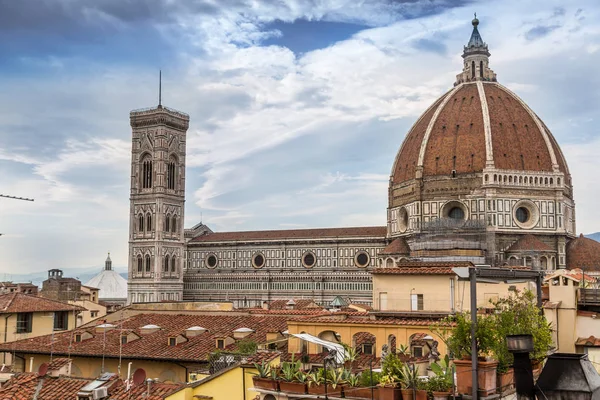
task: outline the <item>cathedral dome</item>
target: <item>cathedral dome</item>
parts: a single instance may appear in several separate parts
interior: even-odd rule
[[[109,301],[107,302],[126,300],[128,292],[127,289],[127,280],[123,278],[120,274],[112,269],[112,262],[109,254],[105,262],[105,269],[88,281],[85,285],[99,289],[98,298],[103,301]]]
[[[566,260],[567,268],[572,270],[578,268],[582,269],[584,272],[593,271],[600,271],[600,243],[597,241],[580,235],[578,238],[572,240],[567,244],[566,251]]]
[[[480,80],[469,82],[462,82],[440,97],[415,123],[406,137],[396,158],[392,172],[392,184],[396,185],[416,178],[481,173],[486,169],[550,173],[562,172],[568,180],[567,164],[557,143],[550,131],[531,109],[513,92],[496,82]]]

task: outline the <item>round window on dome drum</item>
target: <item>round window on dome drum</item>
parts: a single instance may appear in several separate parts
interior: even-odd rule
[[[370,257],[365,251],[361,251],[356,254],[355,259],[355,263],[357,267],[364,268],[368,266],[370,261]]]
[[[259,253],[257,254],[255,254],[252,260],[252,263],[255,268],[261,268],[263,267],[265,263],[265,259],[263,255]]]
[[[465,219],[464,218],[465,214],[461,207],[453,207],[449,210],[448,215],[448,217],[452,219],[459,220]]]
[[[307,268],[312,268],[316,263],[316,258],[313,252],[308,252],[303,255],[302,260],[303,265]]]
[[[217,266],[218,262],[216,255],[212,254],[206,257],[206,264],[208,268],[214,268]]]
[[[518,221],[522,223],[526,223],[529,219],[530,218],[530,214],[528,209],[524,207],[518,207],[515,213],[515,216]]]

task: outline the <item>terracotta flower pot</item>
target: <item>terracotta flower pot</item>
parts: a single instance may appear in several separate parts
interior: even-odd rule
[[[306,394],[307,392],[307,385],[306,383],[296,382],[292,382],[280,381],[279,383],[280,391],[285,392],[299,394]]]
[[[267,390],[277,391],[279,390],[278,385],[278,381],[267,378],[262,378],[255,376],[253,378],[253,383],[254,387]]]
[[[394,386],[381,386],[377,389],[379,389],[379,400],[400,400],[401,398],[401,392],[399,388]]]
[[[346,386],[344,389],[344,394],[345,398],[356,399],[362,399],[371,400],[371,387],[354,387]],[[379,400],[379,391],[378,393],[379,388],[375,387],[373,390],[373,400]]]
[[[498,363],[497,361],[478,361],[477,365],[478,371],[478,384],[479,394],[483,396],[490,395],[496,392],[496,370]],[[457,383],[457,390],[459,394],[471,394],[473,385],[472,380],[472,367],[471,360],[453,360],[456,367]]]
[[[500,391],[506,391],[512,389],[514,386],[514,369],[510,368],[504,373],[497,373],[497,386]]]
[[[436,391],[432,392],[433,398],[433,400],[448,400],[449,396],[450,398],[451,393],[450,391],[446,392],[434,392]]]
[[[341,397],[342,393],[343,385],[337,385],[334,389],[329,383],[327,386],[327,392],[328,396],[339,397]],[[321,384],[322,385],[317,385],[309,386],[308,389],[308,394],[323,395],[325,394],[325,385]]]
[[[417,390],[416,393],[416,400],[428,400],[427,391],[428,390]]]
[[[401,389],[401,392],[402,400],[413,400],[413,396],[415,396],[416,395],[413,390],[414,389]]]

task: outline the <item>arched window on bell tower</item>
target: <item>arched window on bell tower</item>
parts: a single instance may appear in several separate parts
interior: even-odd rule
[[[472,61],[471,66],[471,77],[474,79],[476,75],[475,74],[475,61]]]
[[[138,218],[138,232],[143,233],[144,231],[144,218],[143,214],[140,214]]]
[[[177,230],[177,222],[175,214],[172,218],[171,223],[171,232],[175,233]]]
[[[150,255],[146,255],[145,258],[145,271],[149,273],[151,270],[151,260]]]
[[[480,78],[483,78],[484,75],[483,74],[484,69],[483,66],[483,61],[480,61],[480,67],[479,74]]]
[[[167,232],[171,231],[170,230],[170,222],[171,220],[169,215],[167,214],[165,217],[165,227],[164,231]]]
[[[152,188],[153,166],[152,160],[150,155],[146,153],[146,155],[142,157],[141,166],[141,185],[143,189]]]
[[[164,259],[163,273],[164,272],[168,272],[169,270],[169,255],[166,255]]]
[[[142,255],[138,255],[137,260],[137,269],[138,273],[142,273],[143,267]]]
[[[147,215],[146,224],[146,230],[150,232],[151,230],[152,232],[152,216],[149,212]]]
[[[171,272],[176,272],[176,258],[174,255],[171,260]]]
[[[171,156],[167,164],[167,172],[166,177],[167,189],[172,190],[174,190],[176,185],[176,171],[177,159],[173,156]]]

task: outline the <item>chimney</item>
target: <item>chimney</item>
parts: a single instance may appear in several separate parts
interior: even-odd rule
[[[519,400],[535,400],[535,392],[533,376],[533,371],[529,355],[534,349],[532,335],[511,335],[506,337],[508,351],[514,355],[514,366],[515,386],[517,394]]]
[[[589,359],[587,354],[556,353],[549,356],[537,382],[538,392],[538,398],[551,400],[558,399],[572,399],[591,400],[600,398],[600,376]]]
[[[292,299],[290,299],[286,304],[286,309],[291,310],[293,310],[295,308],[296,302]]]
[[[267,301],[263,301],[262,305],[262,309],[267,310],[269,310],[270,306],[269,308],[269,303]]]

